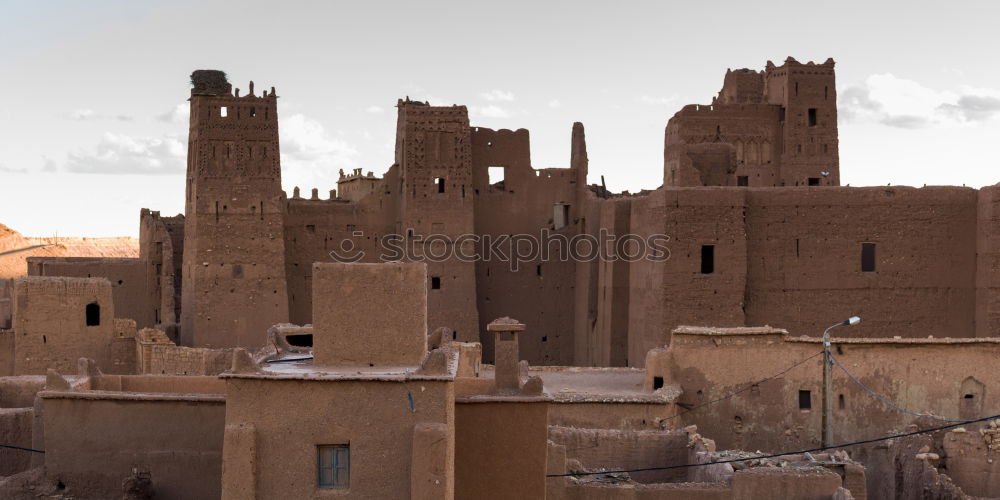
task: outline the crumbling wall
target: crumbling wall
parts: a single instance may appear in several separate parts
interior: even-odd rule
[[[134,364],[130,365],[127,359],[116,358],[116,353],[122,352],[112,347],[116,338],[124,338],[129,328],[134,329],[133,322],[115,322],[111,282],[102,278],[26,277],[15,280],[13,326],[15,334],[13,374],[44,374],[48,368],[64,372],[76,372],[78,358],[85,357],[96,360],[101,369],[110,373],[134,370]]]
[[[154,304],[148,295],[147,278],[144,265],[141,259],[118,259],[95,257],[28,257],[28,276],[76,277],[81,278],[99,277],[106,278],[111,285],[113,301],[117,317],[133,319],[140,326],[154,326]]]
[[[549,428],[548,439],[556,444],[565,446],[567,460],[578,460],[581,466],[588,471],[633,469],[691,463],[693,455],[689,448],[689,433],[683,429],[670,431],[590,429],[553,426]],[[688,469],[673,469],[630,473],[630,477],[640,483],[681,482],[687,480]]]
[[[32,432],[34,412],[32,406],[18,408],[0,408],[0,444],[32,449]],[[6,447],[0,449],[0,477],[12,475],[30,469],[33,452]]]
[[[822,355],[820,338],[796,338],[771,328],[711,329],[675,329],[669,348],[652,351],[647,360],[647,385],[659,376],[665,384],[678,383],[682,391],[677,405],[687,409],[718,399],[722,400],[689,412],[682,409],[676,425],[696,424],[705,435],[713,437],[721,449],[746,449],[773,452],[819,447],[821,434]],[[968,393],[966,379],[977,380],[987,387],[1000,382],[989,361],[1000,353],[998,339],[850,339],[834,337],[834,354],[863,384],[901,407],[950,419],[973,418],[1000,413],[1000,400],[989,393]],[[834,442],[847,442],[881,437],[920,419],[894,409],[873,398],[835,367],[833,386]],[[969,400],[979,401],[977,415],[963,416],[962,411]],[[770,377],[800,362],[786,373],[753,386],[753,382]],[[833,333],[847,333],[843,328]]]
[[[574,124],[572,168],[534,169],[531,164],[529,134],[527,130],[494,130],[483,127],[472,128],[472,187],[475,200],[475,233],[496,240],[511,235],[525,235],[521,248],[524,256],[530,254],[528,238],[547,246],[549,258],[545,259],[538,253],[519,262],[516,270],[510,261],[501,259],[481,260],[476,263],[477,301],[480,317],[480,332],[485,332],[485,324],[499,317],[513,316],[531,326],[531,333],[520,340],[521,358],[538,365],[566,365],[574,363],[574,313],[579,301],[575,294],[577,262],[560,254],[560,249],[568,250],[568,239],[582,232],[585,226],[586,200],[582,190],[586,184],[586,153],[582,125]],[[485,334],[479,339],[484,345],[484,359],[493,360],[492,338]],[[503,182],[490,184],[490,174],[497,171],[503,171]],[[482,253],[490,251],[484,244],[475,249]],[[557,210],[560,226],[556,227]]]
[[[943,433],[942,442],[943,457],[942,466],[947,474],[962,491],[969,495],[982,497],[995,496],[1000,489],[1000,456],[997,452],[1000,448],[1000,431],[996,421],[992,421],[987,425],[977,424]]]
[[[125,393],[112,394],[84,391],[48,392],[40,393],[44,405],[45,466],[48,474],[65,484],[67,493],[84,497],[115,497],[121,494],[122,480],[131,475],[133,467],[149,472],[158,498],[218,498],[220,494],[223,432],[226,409],[225,398],[219,395],[184,395]]]

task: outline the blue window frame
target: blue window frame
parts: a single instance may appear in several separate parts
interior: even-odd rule
[[[317,447],[318,457],[318,486],[321,488],[348,488],[350,476],[350,449],[348,444],[340,445],[321,445]]]

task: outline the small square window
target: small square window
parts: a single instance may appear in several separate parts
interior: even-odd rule
[[[748,176],[738,176],[737,179],[737,186],[743,187],[748,186]]]
[[[431,288],[434,289],[440,289],[441,287],[441,278],[439,277],[432,277],[431,280]]]
[[[800,410],[811,410],[811,391],[807,390],[799,390],[799,406]]]
[[[819,186],[820,184],[820,179],[818,178],[814,178],[810,177],[809,179],[808,177],[808,185],[811,186]]]
[[[654,376],[653,381],[653,390],[657,390],[663,387],[664,385],[664,381],[663,377],[658,376]]]
[[[321,445],[317,447],[318,457],[318,462],[317,466],[318,472],[318,486],[321,488],[348,488],[350,475],[350,453],[349,445]]]

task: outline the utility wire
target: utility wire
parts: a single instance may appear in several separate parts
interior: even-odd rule
[[[868,387],[864,384],[856,377],[831,353],[830,358],[848,377],[873,397],[884,404],[901,412],[918,417],[942,422],[953,423],[961,423],[966,421],[947,419],[927,414],[919,413],[902,407],[897,405]]]
[[[754,456],[736,459],[724,460],[701,463],[694,463],[666,466],[591,472],[587,472],[556,474],[547,474],[547,478],[594,475],[618,473],[626,473],[678,469],[739,462],[760,459],[765,459],[816,452],[849,447],[933,432],[956,427],[967,424],[987,421],[1000,418],[1000,414],[972,420],[966,420],[937,427],[897,434],[889,435],[877,438],[809,449],[779,453]]]
[[[4,448],[20,450],[37,453],[45,453],[45,451],[43,450],[39,450],[17,446],[0,444],[0,448]]]
[[[721,397],[717,399],[713,400],[687,408],[684,412],[679,412],[672,416],[662,419],[662,421],[666,422],[674,419],[703,407],[711,405],[731,398],[737,395],[747,391],[760,384],[776,378],[788,372],[814,358],[823,354],[823,350],[816,353],[792,365],[780,372],[752,383],[741,389]]]

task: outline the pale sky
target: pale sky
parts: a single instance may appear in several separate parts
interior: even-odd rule
[[[762,69],[767,60],[837,61],[842,182],[854,185],[989,185],[1000,181],[1000,67],[995,56],[1000,44],[1000,2],[706,2],[702,1],[600,2],[569,1],[437,2],[262,2],[30,1],[0,0],[0,92],[6,97],[0,118],[0,222],[30,236],[137,236],[139,209],[146,207],[170,216],[183,210],[189,76],[193,69],[221,69],[244,91],[252,78],[258,88],[277,87],[284,187],[319,188],[322,194],[335,187],[338,169],[358,167],[381,174],[392,164],[396,98],[407,96],[437,105],[466,104],[474,126],[530,129],[533,167],[568,167],[572,122],[585,123],[593,184],[603,175],[612,191],[654,189],[662,182],[663,129],[670,116],[686,103],[709,103],[720,88],[726,68]]]

